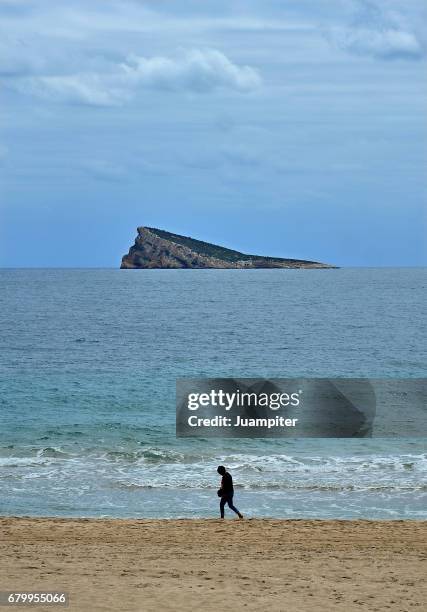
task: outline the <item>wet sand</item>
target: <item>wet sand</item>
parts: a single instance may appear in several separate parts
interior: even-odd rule
[[[68,591],[70,596],[69,610],[84,611],[226,611],[230,610],[304,612],[355,611],[413,611],[426,609],[427,541],[427,521],[333,521],[256,519],[248,520],[141,520],[0,518],[0,591]],[[39,611],[64,609],[55,606],[41,607],[32,608]]]

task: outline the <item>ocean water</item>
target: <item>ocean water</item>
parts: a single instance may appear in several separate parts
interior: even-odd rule
[[[425,439],[398,439],[313,440],[177,439],[175,435],[175,381],[177,377],[393,377],[410,378],[427,376],[426,297],[427,269],[269,270],[32,270],[0,270],[0,515],[108,516],[115,517],[212,517],[218,514],[216,465],[227,465],[236,481],[236,504],[246,516],[337,518],[427,518],[426,488],[427,458]]]

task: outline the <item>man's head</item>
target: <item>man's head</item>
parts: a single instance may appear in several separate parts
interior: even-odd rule
[[[224,466],[220,465],[219,467],[218,465],[217,471],[220,475],[224,475],[226,472],[226,470]]]

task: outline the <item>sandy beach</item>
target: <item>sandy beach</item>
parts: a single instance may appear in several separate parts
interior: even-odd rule
[[[239,610],[327,611],[332,610],[406,611],[423,609],[427,600],[425,577],[427,573],[427,522],[393,521],[235,520],[138,520],[1,518],[0,523],[0,591],[62,590],[70,592],[70,610],[86,611]],[[61,608],[36,607],[37,610]]]

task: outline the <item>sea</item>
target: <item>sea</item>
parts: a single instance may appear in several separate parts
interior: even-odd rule
[[[88,517],[218,517],[218,464],[225,465],[234,476],[236,505],[246,517],[319,518],[427,519],[427,452],[425,438],[295,439],[231,439],[177,438],[175,434],[175,381],[183,377],[252,378],[329,377],[414,378],[427,376],[426,286],[427,268],[345,269],[317,270],[133,270],[95,269],[0,269],[0,515]]]

